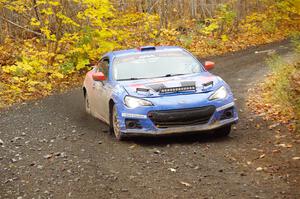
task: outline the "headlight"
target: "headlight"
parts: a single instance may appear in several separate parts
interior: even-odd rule
[[[209,100],[213,100],[222,99],[226,98],[228,93],[227,92],[226,88],[223,86],[221,87],[217,90],[216,90],[214,94],[212,94],[209,98]]]
[[[136,108],[142,106],[153,106],[153,104],[149,101],[142,99],[137,98],[129,96],[126,96],[124,100],[125,105],[130,108]]]

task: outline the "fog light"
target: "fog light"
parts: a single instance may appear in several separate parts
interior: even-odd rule
[[[139,122],[139,120],[135,119],[125,119],[125,124],[127,129],[140,129],[142,128]]]
[[[224,110],[222,116],[221,114],[220,120],[228,119],[233,118],[233,107],[229,108]]]

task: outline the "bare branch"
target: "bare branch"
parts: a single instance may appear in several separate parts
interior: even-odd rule
[[[28,32],[30,32],[36,35],[41,36],[42,36],[42,33],[37,32],[35,31],[22,26],[12,21],[1,16],[0,17],[0,18],[9,23],[15,26],[24,30]]]

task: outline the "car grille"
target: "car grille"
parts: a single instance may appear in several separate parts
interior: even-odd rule
[[[152,111],[148,113],[148,116],[155,125],[156,127],[161,128],[175,127],[182,126],[193,125],[204,124],[208,123],[208,122],[212,115],[215,111],[215,106],[205,106],[205,107],[186,109],[169,110],[159,111]]]

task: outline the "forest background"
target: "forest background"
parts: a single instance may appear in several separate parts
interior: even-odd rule
[[[58,90],[63,90],[79,85],[85,73],[89,69],[88,64],[97,62],[103,53],[113,50],[131,48],[147,45],[177,45],[186,48],[199,57],[211,56],[239,50],[249,47],[281,40],[288,38],[299,39],[300,21],[300,0],[0,0],[0,108],[19,102],[48,95]]]

